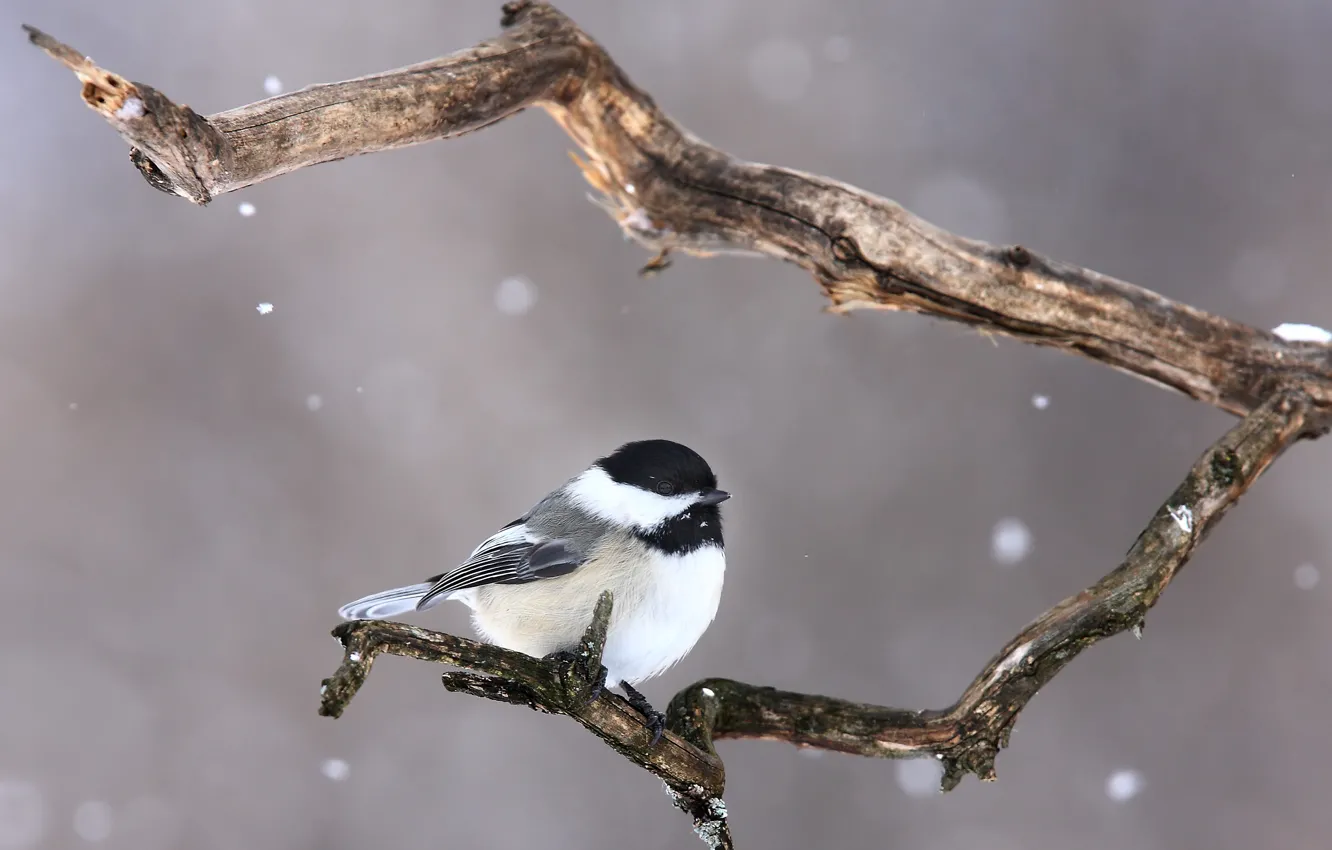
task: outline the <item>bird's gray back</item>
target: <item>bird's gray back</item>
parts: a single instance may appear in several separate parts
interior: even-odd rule
[[[615,525],[581,508],[563,494],[562,489],[543,498],[522,519],[529,529],[541,537],[564,540],[571,551],[584,558],[589,557],[598,544],[606,534],[615,530]]]

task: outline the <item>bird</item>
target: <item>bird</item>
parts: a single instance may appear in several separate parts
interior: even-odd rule
[[[383,619],[430,608],[452,598],[471,608],[473,626],[484,641],[539,658],[567,658],[577,650],[601,592],[611,590],[613,604],[602,656],[604,678],[594,684],[598,694],[604,682],[618,683],[632,707],[643,714],[655,745],[662,735],[665,718],[632,686],[661,674],[687,655],[717,616],[724,581],[725,553],[720,507],[732,494],[717,488],[717,478],[707,461],[691,448],[664,438],[626,442],[538,501],[526,514],[502,527],[473,550],[461,564],[418,583],[374,593],[341,606],[337,613],[345,620]]]

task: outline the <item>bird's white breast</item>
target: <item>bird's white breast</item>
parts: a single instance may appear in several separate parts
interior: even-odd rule
[[[659,555],[652,559],[651,576],[642,589],[641,601],[623,613],[623,619],[614,616],[603,658],[610,683],[616,684],[621,680],[636,683],[660,674],[684,657],[701,637],[717,613],[722,590],[725,568],[724,550],[713,544],[682,555]]]

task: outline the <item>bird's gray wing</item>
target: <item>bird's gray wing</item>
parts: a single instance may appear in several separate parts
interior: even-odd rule
[[[482,543],[464,562],[451,570],[428,579],[430,588],[417,604],[418,610],[424,608],[441,595],[491,584],[517,584],[565,575],[586,562],[587,557],[566,539],[546,539],[535,535],[519,520],[502,529]]]

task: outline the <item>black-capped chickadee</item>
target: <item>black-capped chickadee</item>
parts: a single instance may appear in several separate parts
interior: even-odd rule
[[[664,439],[628,442],[538,502],[526,515],[506,526],[479,545],[461,565],[423,582],[366,596],[338,609],[343,619],[380,619],[434,606],[445,599],[455,599],[471,607],[474,627],[487,642],[538,657],[576,650],[601,592],[610,589],[614,601],[602,660],[609,682],[618,683],[660,737],[663,719],[631,685],[663,673],[691,650],[716,615],[723,584],[725,560],[719,504],[731,495],[717,488],[717,478],[705,460],[690,448]]]

